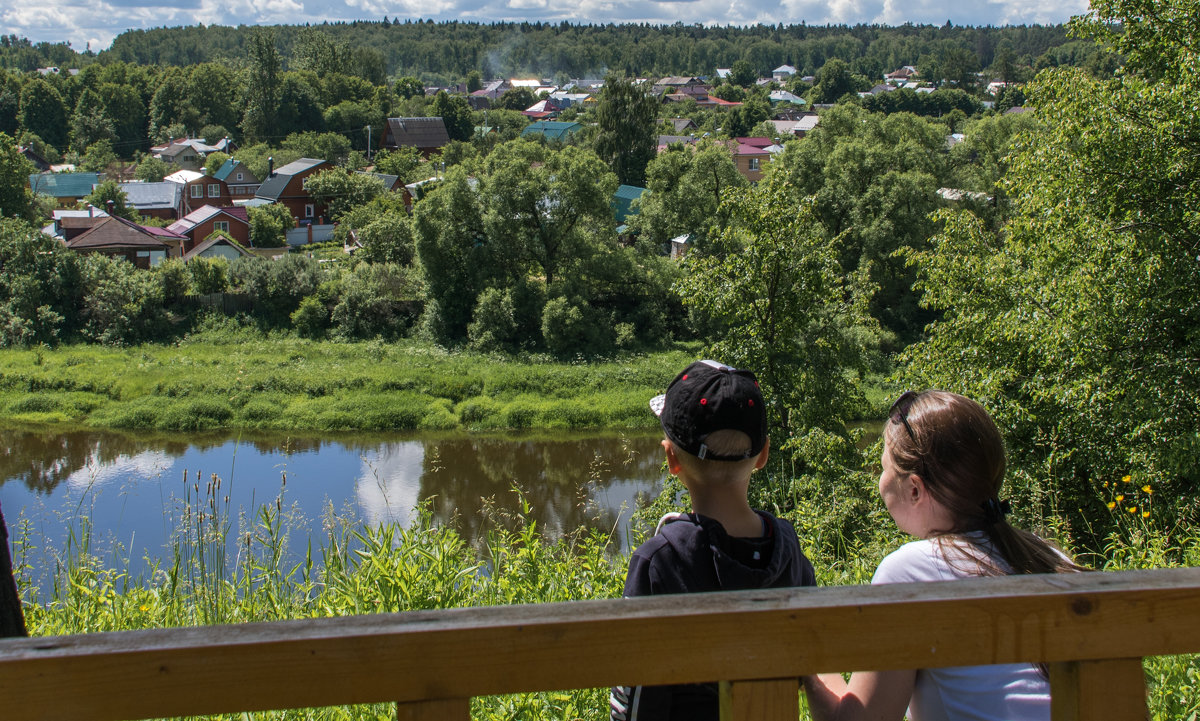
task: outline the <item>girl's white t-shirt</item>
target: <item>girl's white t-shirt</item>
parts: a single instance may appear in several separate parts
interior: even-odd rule
[[[1050,684],[1032,664],[1007,664],[918,670],[913,695],[908,708],[909,721],[1050,721]],[[954,580],[978,576],[971,558],[983,554],[976,545],[963,543],[953,545],[951,562],[946,559],[938,542],[926,539],[908,543],[883,559],[871,582],[876,584]],[[992,562],[1007,571],[1007,564],[1001,559],[992,557]]]

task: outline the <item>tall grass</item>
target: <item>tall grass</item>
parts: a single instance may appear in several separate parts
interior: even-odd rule
[[[84,515],[55,554],[59,566],[45,592],[33,584],[36,539],[28,521],[20,522],[13,537],[17,576],[31,635],[53,635],[131,629],[233,623],[521,603],[537,603],[620,597],[626,564],[611,536],[593,531],[552,537],[527,520],[529,503],[522,495],[519,510],[510,516],[487,511],[487,533],[472,547],[452,526],[437,526],[427,508],[420,508],[409,526],[365,526],[328,508],[303,550],[288,549],[292,531],[308,522],[288,507],[285,475],[276,498],[247,515],[233,516],[224,479],[184,475],[187,489],[167,560],[150,562],[150,572],[135,577],[115,553],[105,562]],[[791,517],[823,585],[867,583],[880,557],[904,540],[886,523],[857,525],[854,538],[839,537],[847,512],[837,510],[837,498],[821,498],[820,489],[802,488],[797,491],[815,495]],[[1200,537],[1187,527],[1164,527],[1141,517],[1120,523],[1099,549],[1069,548],[1087,564],[1101,571],[1200,565]],[[472,699],[472,718],[487,721],[503,719],[607,719],[605,688]],[[1152,657],[1145,662],[1152,719],[1200,719],[1200,655]],[[394,717],[394,708],[387,704],[287,711],[213,718],[310,719],[381,719]],[[635,513],[634,525],[643,535],[662,512],[686,505],[682,485],[671,478],[661,495]],[[781,476],[764,482],[778,485],[788,480]]]

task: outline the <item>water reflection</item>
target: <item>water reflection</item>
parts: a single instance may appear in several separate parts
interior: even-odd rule
[[[472,543],[493,524],[522,511],[522,498],[530,510],[525,516],[553,535],[579,528],[616,529],[620,546],[626,544],[628,518],[640,494],[655,494],[661,482],[661,451],[656,434],[582,436],[563,434],[549,437],[411,436],[352,434],[316,438],[258,434],[156,434],[26,428],[0,429],[0,502],[11,525],[29,518],[37,546],[61,549],[67,529],[88,518],[96,534],[120,558],[162,557],[172,538],[182,499],[214,473],[220,476],[231,514],[248,513],[280,496],[310,522],[332,513],[370,524],[394,522],[407,526],[419,502],[426,502],[436,522],[455,525]],[[292,548],[304,548],[303,537],[292,541]]]

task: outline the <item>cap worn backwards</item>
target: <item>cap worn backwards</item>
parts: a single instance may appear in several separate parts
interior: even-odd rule
[[[703,360],[691,364],[672,381],[665,394],[650,400],[650,408],[658,415],[667,438],[680,449],[702,459],[726,461],[737,461],[757,456],[763,449],[767,436],[766,408],[757,380],[752,372],[733,368],[711,360]],[[745,454],[719,455],[709,450],[705,442],[709,435],[718,430],[737,430],[750,437],[750,448]]]

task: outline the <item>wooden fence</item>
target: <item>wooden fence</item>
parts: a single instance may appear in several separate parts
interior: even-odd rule
[[[797,677],[817,672],[1039,661],[1050,662],[1054,720],[1144,721],[1147,714],[1142,657],[1200,651],[1200,569],[1164,570],[993,578],[941,583],[756,591],[553,604],[477,608],[224,626],[136,631],[0,641],[0,717],[7,719],[126,719],[389,701],[398,703],[398,719],[467,719],[471,696],[642,683],[649,684],[722,680],[723,720],[794,721],[798,714]]]

